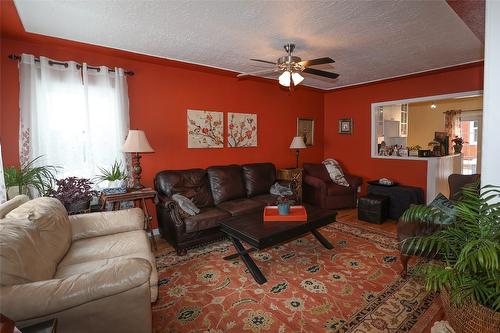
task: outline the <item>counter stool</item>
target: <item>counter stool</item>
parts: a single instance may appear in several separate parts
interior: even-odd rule
[[[358,203],[358,219],[372,223],[381,224],[387,219],[389,210],[389,197],[381,195],[369,194],[359,198]]]

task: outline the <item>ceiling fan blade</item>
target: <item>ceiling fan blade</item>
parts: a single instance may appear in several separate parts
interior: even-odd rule
[[[279,69],[275,69],[271,70],[269,69],[265,69],[267,70],[262,70],[251,72],[245,73],[241,73],[237,75],[237,77],[252,76],[265,75],[274,73],[278,71],[279,71]]]
[[[306,60],[299,62],[299,64],[305,67],[309,67],[311,66],[325,64],[332,63],[336,62],[334,60],[328,57],[322,57],[324,58],[319,58],[310,60]]]
[[[259,59],[251,59],[249,60],[260,62],[271,64],[275,65],[277,63],[273,62]]]
[[[311,74],[325,77],[333,79],[336,79],[339,75],[340,74],[324,71],[311,68],[305,68],[303,71],[303,72]]]

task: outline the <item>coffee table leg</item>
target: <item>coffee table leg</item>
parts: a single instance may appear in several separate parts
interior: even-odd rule
[[[325,248],[329,249],[333,249],[333,245],[317,230],[312,230],[311,232],[315,237]]]
[[[263,274],[249,255],[250,254],[247,253],[251,251],[245,249],[239,240],[233,237],[230,237],[238,253],[238,257],[239,255],[249,270],[254,279],[258,284],[262,284],[267,282],[267,281]],[[225,259],[233,256],[227,256]]]

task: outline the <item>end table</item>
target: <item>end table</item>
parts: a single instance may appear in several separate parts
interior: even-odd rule
[[[280,180],[294,181],[296,184],[296,188],[295,190],[298,203],[302,203],[302,187],[303,169],[299,168],[286,168],[282,169],[279,169],[277,173],[277,179]]]
[[[101,203],[101,210],[104,211],[105,207],[108,202],[113,204],[113,210],[119,210],[121,202],[128,201],[133,201],[136,208],[138,200],[144,213],[145,217],[144,225],[146,230],[150,235],[150,239],[152,247],[155,251],[157,248],[156,243],[151,225],[152,216],[150,216],[147,207],[145,199],[150,199],[155,200],[157,193],[153,189],[149,188],[143,188],[138,190],[129,190],[125,193],[109,194],[101,193],[100,199]]]

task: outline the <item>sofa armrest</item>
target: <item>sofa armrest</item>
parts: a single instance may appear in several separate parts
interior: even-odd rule
[[[1,287],[0,292],[2,296],[0,302],[0,312],[17,321],[46,316],[77,306],[121,293],[145,284],[149,287],[149,283],[152,266],[146,259],[136,258],[129,258],[103,267],[94,271],[73,275],[63,279],[55,279],[24,284]]]
[[[144,229],[144,212],[139,208],[130,208],[132,209],[84,214],[72,215],[69,218],[72,225],[72,240],[74,241],[85,238],[101,236],[136,230],[140,230]]]
[[[304,184],[306,184],[316,189],[322,191],[320,192],[326,193],[327,188],[326,187],[326,183],[322,180],[316,177],[309,175],[305,175],[303,180]]]

